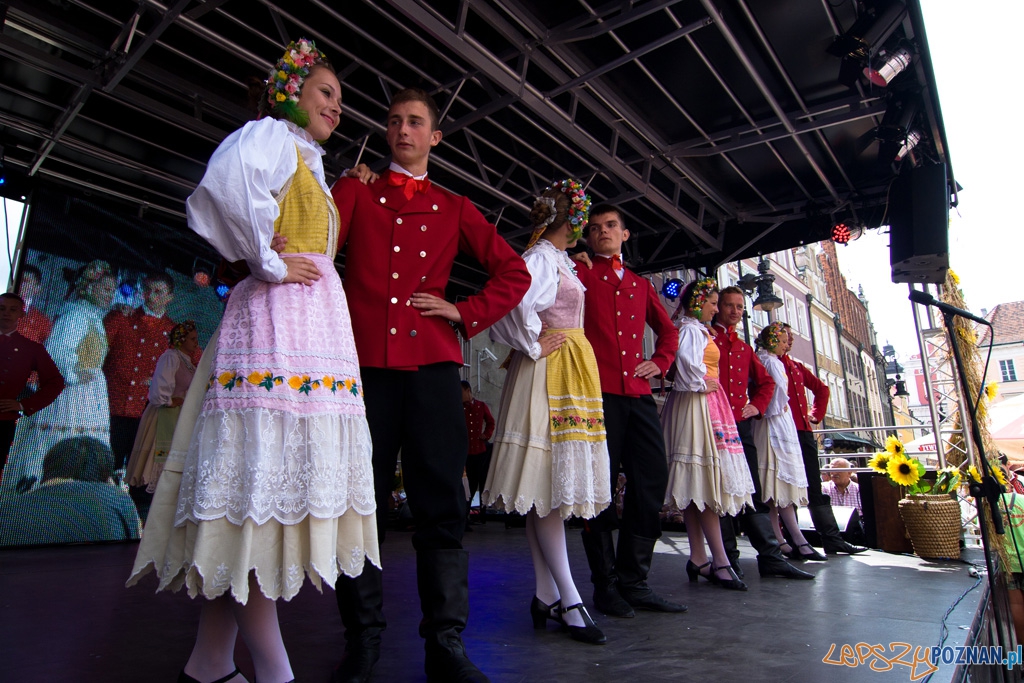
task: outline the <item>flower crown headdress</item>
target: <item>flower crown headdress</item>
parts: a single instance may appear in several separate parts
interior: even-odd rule
[[[85,297],[89,289],[94,283],[107,276],[113,277],[113,272],[110,265],[106,261],[100,260],[94,260],[82,268],[77,275],[74,285],[75,294],[80,298]]]
[[[327,61],[326,55],[316,48],[314,42],[305,38],[301,38],[289,44],[283,56],[270,71],[266,83],[266,92],[267,102],[271,109],[284,115],[287,119],[304,128],[309,124],[308,113],[298,107],[299,95],[302,84],[309,74],[312,67]]]
[[[169,347],[176,349],[180,348],[187,336],[192,332],[197,330],[196,323],[191,320],[185,320],[173,327],[169,335]]]
[[[713,278],[704,278],[696,282],[689,303],[688,310],[693,317],[699,320],[703,308],[711,294],[717,291],[717,281]]]
[[[551,190],[558,190],[566,194],[570,202],[567,220],[573,228],[569,236],[570,241],[577,240],[582,236],[582,232],[588,221],[591,204],[591,199],[579,181],[571,178],[555,182],[546,189]],[[528,244],[527,248],[532,247],[550,224],[555,220],[557,213],[555,198],[542,196],[537,199],[534,206],[543,203],[550,207],[550,216],[541,224],[536,226]]]
[[[780,342],[780,333],[784,328],[783,322],[776,321],[769,324],[767,327],[763,328],[757,339],[757,345],[765,349],[770,352],[778,346]]]

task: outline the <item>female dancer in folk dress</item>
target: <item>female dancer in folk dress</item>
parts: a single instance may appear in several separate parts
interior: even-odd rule
[[[715,280],[709,278],[692,282],[685,288],[673,318],[679,319],[680,341],[676,356],[673,388],[662,412],[663,429],[669,461],[669,484],[665,501],[683,511],[691,554],[685,569],[691,582],[695,582],[701,576],[724,588],[744,591],[748,589],[731,568],[722,539],[719,516],[738,514],[745,506],[752,506],[751,494],[755,491],[725,391],[718,382],[719,349],[711,340],[707,327],[717,311],[718,292]],[[706,538],[712,556],[709,560],[704,543]]]
[[[198,333],[194,321],[186,320],[174,326],[169,335],[170,348],[163,353],[158,360],[149,388],[147,405],[141,417],[140,424],[126,470],[128,483],[132,487],[145,487],[148,493],[153,493],[169,451],[170,442],[182,403],[195,373],[193,357],[198,348]]]
[[[769,513],[774,532],[784,553],[792,559],[826,561],[827,557],[814,549],[802,534],[798,524],[796,506],[808,504],[807,491],[808,484],[796,427],[788,402],[788,378],[780,356],[787,352],[790,344],[789,334],[781,322],[773,322],[761,330],[757,339],[757,356],[775,382],[775,391],[762,419],[754,421],[753,434],[757,447],[759,471],[764,500],[770,507]],[[785,539],[780,522],[780,516],[796,547],[792,547]]]
[[[586,223],[590,200],[577,181],[569,179],[550,186],[535,203],[530,216],[534,231],[524,257],[533,279],[529,290],[518,307],[491,328],[491,338],[513,347],[500,405],[492,458],[482,500],[508,512],[516,511],[527,516],[527,534],[535,571],[536,591],[530,607],[535,629],[543,628],[548,618],[565,625],[573,639],[599,645],[607,640],[586,611],[574,583],[568,561],[563,520],[573,515],[590,519],[610,504],[609,464],[599,378],[594,352],[583,333],[584,289],[565,250],[576,244]]]
[[[325,56],[307,39],[291,43],[263,86],[260,118],[227,137],[214,153],[202,182],[186,204],[190,226],[230,261],[245,260],[252,274],[234,287],[216,339],[209,346],[186,397],[171,451],[160,480],[129,586],[152,567],[160,580],[159,589],[187,587],[190,595],[205,598],[195,647],[179,681],[243,680],[231,660],[236,636],[240,631],[253,657],[259,683],[280,683],[294,678],[277,623],[276,600],[293,598],[307,575],[319,589],[321,580],[333,585],[340,574],[359,575],[367,558],[379,567],[369,435],[361,392],[362,387],[345,294],[333,264],[338,234],[337,212],[324,178],[321,146],[338,124],[341,111],[341,87]],[[288,238],[282,256],[270,247],[275,231]]]

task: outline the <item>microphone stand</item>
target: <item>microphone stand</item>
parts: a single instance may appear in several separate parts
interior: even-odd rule
[[[991,511],[993,525],[997,535],[1002,535],[1004,530],[1001,516],[998,509],[998,504],[1001,488],[995,479],[984,450],[984,446],[976,413],[977,403],[972,395],[964,367],[962,355],[957,341],[953,320],[955,314],[946,310],[942,310],[944,323],[951,346],[962,392],[970,411],[971,433],[975,443],[981,464],[982,483],[971,482],[970,491],[975,500],[987,569],[990,594],[994,598],[997,586],[995,579],[994,563],[992,558],[991,543],[985,521],[985,508],[982,499],[986,500]],[[995,618],[997,644],[1002,647],[1004,654],[1008,651],[1004,642],[1003,625],[993,602],[993,614]]]

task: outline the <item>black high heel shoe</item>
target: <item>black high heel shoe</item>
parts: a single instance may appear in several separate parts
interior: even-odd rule
[[[607,638],[603,633],[596,625],[581,602],[559,611],[563,615],[572,610],[578,610],[585,625],[581,627],[566,624],[566,628],[573,639],[585,643],[598,645],[607,643]]]
[[[795,545],[788,542],[780,544],[781,553],[792,560],[801,561],[808,559],[800,553]],[[781,550],[782,546],[789,546],[789,550]]]
[[[685,568],[687,574],[690,582],[698,582],[698,577],[702,577],[710,581],[714,582],[713,573],[710,575],[703,574],[700,570],[706,567],[711,567],[712,563],[710,560],[704,564],[698,565],[694,564],[691,560],[687,560]]]
[[[810,543],[804,543],[795,547],[793,550],[794,555],[790,557],[799,556],[799,559],[817,561],[827,561],[828,558],[813,548]],[[804,553],[800,552],[800,549],[805,547],[810,549],[811,553]]]
[[[177,683],[201,683],[201,682],[185,673],[183,668],[178,676]],[[210,683],[225,683],[241,673],[237,666],[231,673]]]
[[[715,584],[730,590],[747,591],[748,587],[736,574],[730,564],[723,567],[714,567],[712,564],[712,574]],[[731,578],[727,579],[723,579],[719,577],[714,573],[723,569],[728,572]]]
[[[561,616],[560,599],[551,605],[546,605],[534,596],[530,605],[530,611],[534,629],[544,629],[547,620],[551,620],[561,625],[565,625]]]

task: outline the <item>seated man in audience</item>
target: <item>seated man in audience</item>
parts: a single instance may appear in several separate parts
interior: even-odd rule
[[[856,507],[859,513],[863,515],[859,486],[857,482],[852,479],[852,473],[848,471],[830,471],[836,469],[847,469],[852,467],[851,462],[843,458],[836,458],[830,461],[828,470],[824,471],[823,475],[828,474],[829,480],[822,482],[822,492],[830,497],[832,505]]]

